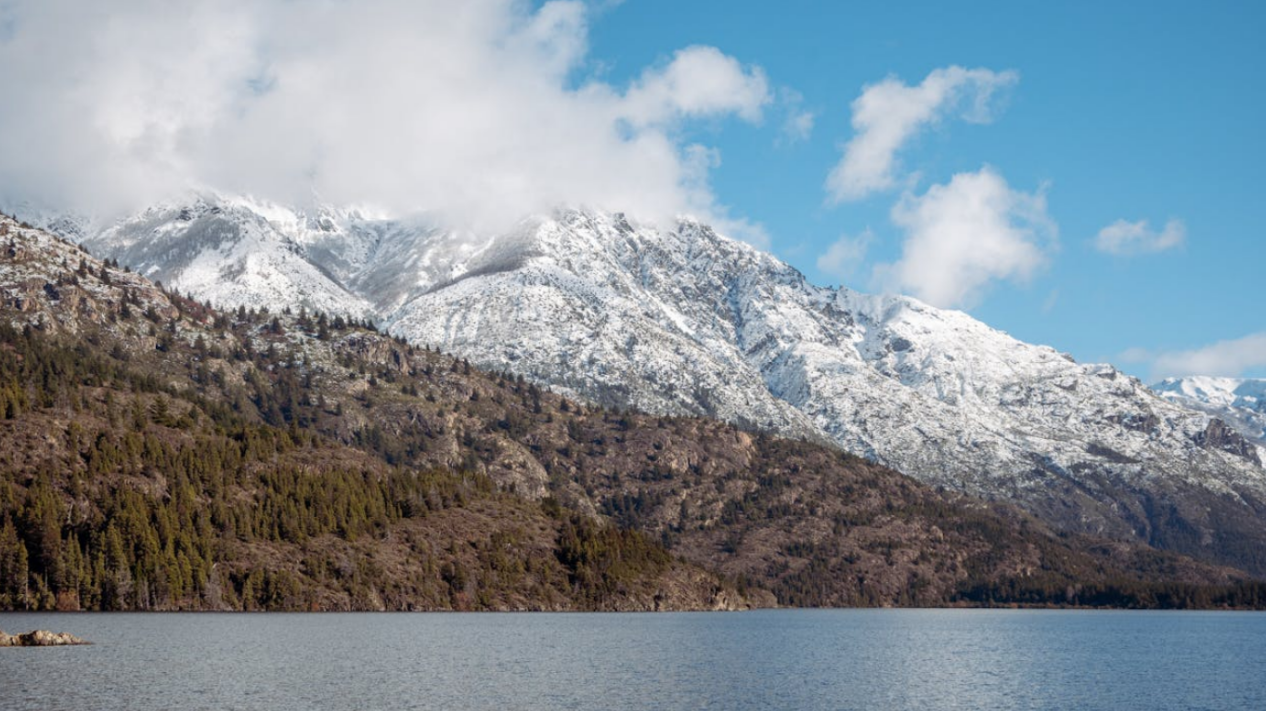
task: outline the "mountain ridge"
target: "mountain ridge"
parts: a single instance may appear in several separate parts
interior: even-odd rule
[[[1056,532],[1014,508],[937,491],[906,476],[828,447],[747,432],[706,419],[658,417],[576,403],[503,373],[485,374],[461,361],[325,314],[244,308],[222,312],[164,289],[58,239],[0,219],[0,424],[0,607],[123,609],[601,609],[734,608],[762,600],[795,605],[947,605],[1016,604],[1165,607],[1262,605],[1261,587],[1242,574],[1139,545]]]
[[[1192,376],[1167,378],[1151,386],[1161,397],[1181,405],[1208,413],[1233,428],[1248,441],[1256,445],[1259,459],[1266,462],[1266,379]]]
[[[1065,529],[1135,539],[1199,555],[1213,555],[1239,537],[1265,540],[1266,476],[1256,452],[1235,431],[1222,432],[1209,415],[1167,402],[1112,366],[1080,365],[1050,347],[1026,345],[959,312],[938,310],[907,297],[874,296],[813,286],[791,266],[690,220],[670,229],[636,223],[623,215],[572,211],[527,220],[506,234],[483,237],[335,211],[310,215],[276,209],[267,220],[243,202],[199,211],[185,228],[178,208],[119,224],[82,241],[91,249],[149,272],[170,274],[163,282],[216,304],[271,303],[332,303],[353,284],[366,297],[347,302],[356,312],[370,302],[386,330],[603,405],[667,414],[716,416],[744,427],[830,443],[943,487],[1016,503]],[[181,236],[214,234],[227,239],[196,252],[157,252],[146,243],[152,233],[179,245]],[[219,264],[215,280],[206,280],[204,263]],[[266,256],[246,254],[235,246],[248,243]],[[308,271],[298,263],[324,262]]]

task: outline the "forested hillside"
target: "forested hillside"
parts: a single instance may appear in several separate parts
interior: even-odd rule
[[[1041,603],[1152,606],[1257,605],[1262,588],[1242,575],[1136,545],[1058,534],[1013,509],[938,492],[899,474],[820,445],[784,440],[697,418],[660,418],[596,408],[377,333],[372,327],[318,314],[239,309],[228,313],[181,297],[51,236],[0,217],[0,503],[0,606],[11,608],[170,609],[637,609],[739,607],[749,604],[834,605]]]

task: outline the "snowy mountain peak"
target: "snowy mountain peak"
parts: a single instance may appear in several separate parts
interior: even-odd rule
[[[1154,385],[1153,389],[1162,395],[1171,394],[1185,398],[1202,401],[1210,405],[1225,407],[1240,407],[1251,410],[1266,411],[1266,379],[1251,379],[1205,376],[1190,376],[1179,378],[1167,378]]]
[[[1259,458],[1266,462],[1266,379],[1249,379],[1202,376],[1191,376],[1179,378],[1168,378],[1152,386],[1160,396],[1174,403],[1205,412],[1220,419],[1242,436],[1259,447]]]
[[[1109,365],[1083,365],[1050,347],[1025,344],[960,312],[935,308],[908,297],[872,295],[811,285],[797,269],[692,219],[671,226],[643,223],[623,214],[573,210],[532,217],[503,234],[479,235],[446,230],[423,219],[395,220],[356,210],[321,209],[308,212],[227,199],[154,209],[82,239],[97,253],[112,256],[197,297],[225,305],[304,305],[324,311],[372,315],[393,333],[606,405],[670,414],[706,415],[785,435],[828,441],[927,481],[979,495],[1012,500],[1066,528],[1138,538],[1199,554],[1229,535],[1266,538],[1266,527],[1254,511],[1266,509],[1266,476],[1259,451],[1204,412],[1165,399]]]

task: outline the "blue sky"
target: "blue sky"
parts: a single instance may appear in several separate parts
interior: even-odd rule
[[[1085,361],[1110,361],[1147,380],[1163,374],[1266,375],[1266,324],[1261,307],[1266,245],[1264,69],[1266,61],[1266,2],[710,2],[537,0],[191,0],[178,4],[136,0],[0,0],[0,205],[33,205],[109,218],[209,189],[301,206],[310,201],[371,206],[395,215],[425,211],[459,228],[499,231],[526,215],[573,203],[663,221],[683,212],[703,216],[735,236],[768,247],[819,283],[909,293],[941,306],[960,308],[1026,341],[1050,344]]]
[[[772,85],[794,89],[814,116],[813,132],[803,141],[779,140],[780,116],[772,109],[758,128],[734,120],[693,127],[691,138],[719,149],[720,164],[711,175],[718,201],[766,227],[772,250],[821,284],[841,283],[840,276],[819,270],[816,259],[841,235],[874,234],[866,258],[843,282],[866,290],[873,286],[870,269],[899,258],[903,234],[889,216],[902,190],[882,191],[853,202],[829,205],[823,183],[852,135],[850,103],[868,86],[892,76],[914,86],[937,68],[952,66],[1018,71],[1019,77],[988,125],[948,119],[918,134],[897,153],[903,167],[921,173],[913,193],[989,164],[1017,191],[1045,189],[1048,215],[1058,225],[1058,242],[1045,265],[1024,282],[993,281],[969,312],[1024,340],[1051,344],[1085,361],[1110,361],[1145,379],[1153,375],[1157,355],[1188,351],[1266,331],[1261,305],[1266,294],[1266,177],[1266,100],[1261,73],[1266,64],[1266,3],[1178,3],[1005,2],[995,3],[897,3],[693,3],[629,0],[596,17],[591,30],[590,59],[616,84],[687,45],[705,43],[765,70]],[[1158,233],[1169,219],[1180,219],[1187,229],[1184,244],[1161,252],[1123,256],[1103,253],[1093,246],[1100,229],[1121,220],[1147,220]],[[1226,371],[1265,376],[1266,353],[1251,357],[1259,345],[1249,342],[1218,363]]]

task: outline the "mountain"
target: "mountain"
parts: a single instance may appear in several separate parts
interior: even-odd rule
[[[369,312],[390,332],[601,405],[658,413],[715,417],[747,428],[834,445],[937,486],[989,499],[1015,502],[1062,529],[1136,540],[1265,573],[1266,475],[1258,450],[1209,414],[1171,403],[1109,365],[1082,365],[1051,348],[1023,343],[960,312],[937,309],[907,297],[869,295],[814,286],[792,267],[692,220],[667,229],[615,214],[574,211],[533,218],[502,234],[472,236],[425,223],[379,219],[359,211],[323,208],[306,212],[211,196],[186,206],[162,207],[81,235],[82,243],[198,298],[226,306],[257,303],[303,305],[355,315]]]
[[[1220,377],[1193,376],[1181,378],[1168,378],[1153,385],[1152,389],[1163,398],[1180,405],[1205,412],[1218,418],[1250,442],[1256,445],[1259,458],[1266,462],[1266,379],[1244,379]]]
[[[249,326],[238,334],[229,330],[230,317],[163,291],[142,277],[91,258],[75,247],[0,217],[0,478],[0,609],[115,610],[382,610],[387,609],[588,610],[735,609],[771,597],[762,590],[748,598],[719,577],[668,553],[656,539],[573,510],[500,491],[486,472],[460,468],[434,456],[425,466],[404,467],[383,453],[381,430],[358,427],[379,383],[351,377],[371,365],[360,349],[389,348],[390,338],[336,321],[319,326],[350,351],[338,375],[342,388],[312,386],[312,360],[334,368],[335,347],[315,337],[283,337],[280,322],[252,314],[250,324],[269,339],[267,350],[254,351]],[[371,438],[380,446],[353,447],[335,433],[345,432],[358,443]],[[302,385],[292,380],[300,362],[306,364]],[[304,321],[287,315],[285,325],[298,329]],[[437,353],[419,357],[431,365],[441,360]],[[323,416],[329,431],[314,426]]]
[[[1063,604],[1130,606],[1258,606],[1266,603],[1266,588],[1236,571],[1130,543],[1058,532],[1014,508],[941,491],[832,447],[750,433],[713,420],[618,412],[577,403],[504,373],[483,373],[467,363],[325,314],[243,308],[222,312],[160,288],[138,274],[91,257],[70,244],[0,216],[0,538],[0,608],[181,609],[727,609],[757,604],[825,605]]]

